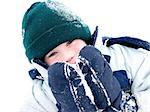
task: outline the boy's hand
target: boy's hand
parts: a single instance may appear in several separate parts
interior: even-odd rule
[[[108,109],[107,111],[111,110],[113,110],[109,108],[113,108],[117,110],[121,110],[120,109],[119,105],[120,107],[121,95],[121,89],[119,84],[117,80],[113,75],[112,71],[109,65],[102,55],[100,51],[95,48],[91,46],[85,46],[80,52],[79,56],[77,60],[77,63],[82,72],[85,77],[85,79],[87,82],[89,87],[90,87],[94,97],[94,102],[95,100],[96,106],[100,109],[101,109],[105,111],[106,107]]]
[[[85,89],[81,81],[81,77],[78,74],[74,68],[69,65],[65,63],[57,63],[49,67],[48,72],[48,79],[49,85],[55,98],[57,102],[57,106],[59,111],[64,112],[96,112],[96,108],[94,104],[92,103],[90,99],[86,94]]]
[[[120,111],[123,109],[120,109],[120,105],[122,101],[122,92],[119,83],[115,77],[114,77],[111,69],[109,65],[100,52],[100,51],[95,48],[91,46],[86,46],[80,51],[78,59],[75,67],[66,63],[56,63],[49,67],[48,72],[48,79],[49,85],[56,100],[58,109],[61,112],[95,112],[100,109],[100,110],[104,112]]]

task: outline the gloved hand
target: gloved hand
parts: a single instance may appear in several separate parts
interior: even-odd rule
[[[82,72],[85,76],[85,80],[86,80],[88,85],[91,89],[93,94],[95,103],[98,108],[101,109],[105,111],[120,110],[121,94],[121,89],[118,81],[113,75],[113,73],[109,65],[102,55],[101,52],[92,46],[87,46],[82,49],[81,50],[79,56],[77,60],[78,65]]]
[[[78,111],[85,112],[96,112],[97,108],[106,111],[120,110],[121,94],[121,89],[119,84],[117,80],[114,76],[113,78],[112,72],[107,62],[103,57],[101,53],[98,50],[91,46],[85,46],[81,51],[77,60],[77,66],[79,71],[78,72],[71,66],[66,63],[57,63],[49,67],[48,72],[48,77],[49,85],[51,88],[52,92],[58,103],[57,104],[58,109],[62,112],[70,112],[74,109],[74,112],[80,112]],[[89,88],[90,92],[91,91],[93,98],[94,96],[94,101],[92,101],[91,97],[87,95],[86,89]],[[85,80],[87,84],[87,85],[83,84],[84,80]],[[80,70],[82,73],[78,74]]]
[[[57,102],[57,105],[59,112],[96,112],[96,107],[90,99],[86,94],[85,89],[81,80],[81,78],[75,69],[69,65],[65,63],[56,63],[48,68],[48,82],[54,96]]]

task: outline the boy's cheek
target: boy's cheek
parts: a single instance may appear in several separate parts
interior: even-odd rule
[[[44,61],[50,66],[60,61],[57,60],[55,59],[49,59]]]
[[[47,64],[50,66],[53,65],[61,61],[54,61]]]
[[[58,60],[53,60],[47,64],[50,66],[53,65],[57,63],[63,63],[66,62],[60,59]]]

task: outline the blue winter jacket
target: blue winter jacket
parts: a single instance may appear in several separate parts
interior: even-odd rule
[[[124,37],[120,40],[108,39],[104,38],[103,43],[105,45],[97,45],[96,43],[96,48],[89,46],[84,47],[81,51],[77,60],[76,66],[65,63],[57,63],[48,68],[48,72],[42,65],[34,61],[33,64],[38,71],[39,74],[35,73],[35,71],[31,71],[32,76],[34,82],[32,90],[32,94],[28,104],[22,110],[22,112],[26,112],[28,109],[32,112],[94,112],[98,111],[111,112],[115,112],[128,111],[126,112],[134,111],[132,112],[141,111],[148,112],[149,108],[150,101],[145,98],[150,96],[150,64],[149,56],[150,58],[149,48],[149,44],[143,44],[147,46],[142,46],[142,41],[134,40],[138,41],[134,43],[126,41],[129,39],[133,39],[135,38]],[[139,42],[139,44],[136,43]]]

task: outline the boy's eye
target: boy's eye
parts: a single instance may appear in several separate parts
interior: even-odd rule
[[[50,54],[49,53],[48,57],[51,57],[57,54],[57,52],[54,52]]]
[[[73,41],[74,40],[71,40],[67,42],[66,45],[70,45]]]

